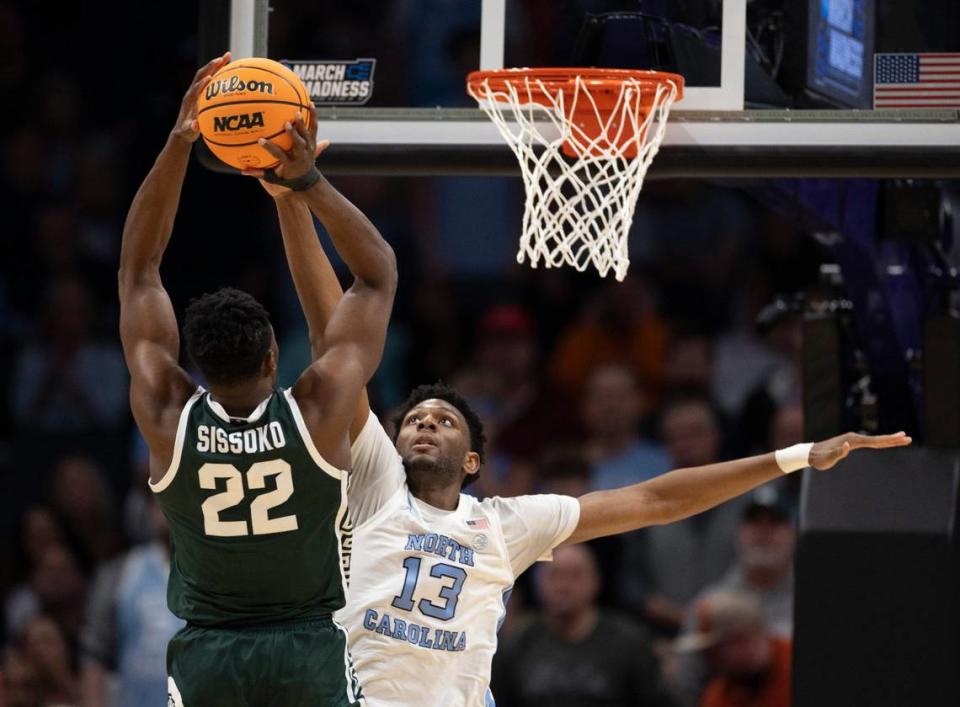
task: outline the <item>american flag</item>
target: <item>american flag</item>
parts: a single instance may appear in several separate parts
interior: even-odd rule
[[[471,528],[475,530],[482,530],[489,529],[489,524],[486,518],[479,518],[477,519],[471,519],[466,521],[467,525]]]
[[[960,108],[960,53],[926,53],[922,54],[875,54],[874,108]]]

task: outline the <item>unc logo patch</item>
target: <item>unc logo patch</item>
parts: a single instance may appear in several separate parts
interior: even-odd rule
[[[480,533],[473,537],[471,542],[471,546],[477,551],[482,551],[487,547],[489,542],[488,538],[486,534]]]

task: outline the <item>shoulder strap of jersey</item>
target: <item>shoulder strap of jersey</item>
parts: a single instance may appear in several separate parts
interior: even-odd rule
[[[202,387],[198,386],[197,390],[186,403],[180,415],[175,440],[174,450],[170,465],[161,479],[155,484],[151,481],[147,482],[154,493],[159,493],[165,490],[172,482],[175,477],[180,464],[186,430],[192,408],[201,398],[205,391]]]
[[[339,469],[327,461],[316,448],[291,389],[287,388],[282,391],[285,400],[291,412],[292,417],[305,447],[316,465],[333,478],[339,480],[349,473]]]

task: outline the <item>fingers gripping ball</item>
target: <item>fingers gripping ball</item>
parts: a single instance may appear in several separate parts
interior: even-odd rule
[[[310,99],[306,88],[296,74],[277,62],[261,58],[249,58],[232,62],[219,70],[202,92],[198,101],[198,127],[205,142],[213,153],[223,162],[239,169],[266,169],[278,165],[277,159],[257,144],[258,138],[266,138],[285,151],[292,147],[291,138],[284,128],[286,122],[295,120],[299,113],[306,122],[309,118]]]

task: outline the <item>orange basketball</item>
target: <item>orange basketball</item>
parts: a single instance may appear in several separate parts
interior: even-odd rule
[[[267,169],[279,163],[272,155],[257,144],[259,138],[265,138],[287,151],[293,146],[284,128],[286,121],[294,121],[299,113],[308,120],[309,95],[301,80],[291,71],[277,62],[262,58],[248,58],[235,61],[221,68],[213,77],[200,96],[198,103],[198,124],[201,135],[212,152],[223,162],[239,169],[250,168]]]

